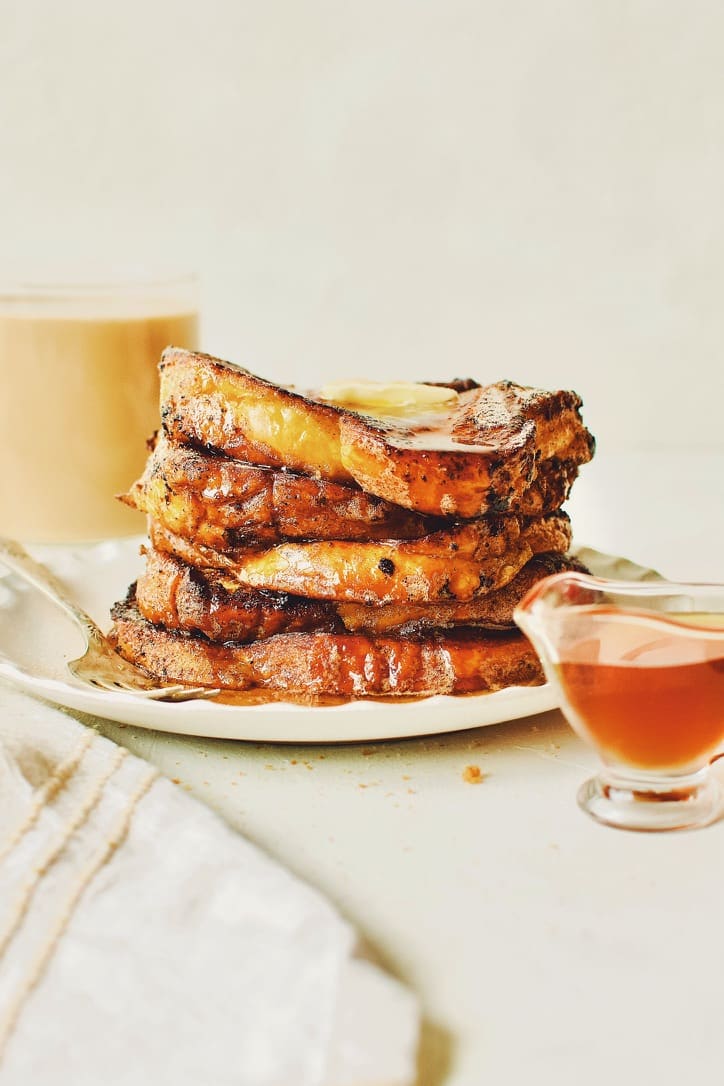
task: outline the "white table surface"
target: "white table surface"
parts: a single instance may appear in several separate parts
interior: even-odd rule
[[[419,994],[425,1019],[420,1064],[420,1086],[474,1086],[478,1084],[669,1083],[724,1080],[724,1047],[720,1041],[724,982],[724,823],[691,833],[645,836],[601,828],[578,811],[574,794],[595,760],[556,711],[517,722],[425,739],[351,745],[293,747],[183,738],[95,721],[101,732],[146,758],[275,857],[325,892],[362,933],[385,967]],[[584,469],[569,507],[577,539],[657,568],[670,578],[724,580],[724,453],[608,455],[601,449],[595,462]],[[465,783],[463,773],[468,764],[481,767],[482,784]]]

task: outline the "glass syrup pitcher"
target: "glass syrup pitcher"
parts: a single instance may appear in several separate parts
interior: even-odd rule
[[[604,580],[571,571],[546,578],[531,589],[515,610],[515,620],[536,648],[549,681],[558,689],[561,708],[574,730],[596,749],[604,765],[597,776],[583,783],[577,798],[581,807],[599,821],[614,827],[641,830],[672,830],[706,825],[720,816],[721,802],[719,782],[708,772],[712,756],[724,745],[724,585],[658,582],[645,584]]]

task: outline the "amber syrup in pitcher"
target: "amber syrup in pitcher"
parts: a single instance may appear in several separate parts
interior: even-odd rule
[[[619,763],[650,770],[684,768],[716,749],[724,737],[724,656],[721,637],[724,615],[650,615],[605,606],[581,607],[581,616],[574,629],[579,634],[565,639],[556,668],[569,710],[604,755]]]

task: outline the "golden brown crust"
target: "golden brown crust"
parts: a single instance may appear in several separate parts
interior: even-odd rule
[[[344,483],[355,481],[365,490],[392,503],[427,514],[468,518],[491,512],[519,511],[526,508],[526,496],[543,462],[553,459],[583,463],[592,457],[593,440],[581,423],[579,398],[574,392],[546,392],[505,382],[460,392],[457,408],[429,413],[416,420],[395,419],[377,420],[277,386],[221,360],[171,348],[163,355],[161,383],[162,420],[165,432],[175,440],[220,450],[227,454],[253,463],[279,466]]]
[[[124,500],[163,524],[170,532],[226,552],[240,546],[268,545],[288,539],[345,540],[407,539],[421,537],[445,523],[393,505],[355,486],[241,462],[176,444],[161,436],[149,457],[143,476],[134,484]]]
[[[580,416],[581,399],[571,391],[546,392],[505,381],[469,391],[460,397],[460,406],[432,427],[377,423],[349,414],[339,421],[344,464],[359,484],[402,506],[464,518],[475,517],[485,512],[531,512],[530,497],[542,464],[569,462],[576,466],[591,459],[594,441],[583,426]]]
[[[161,418],[164,431],[174,440],[220,451],[247,462],[291,469],[341,482],[354,481],[340,459],[339,424],[342,409],[316,401],[256,376],[243,368],[205,354],[169,347],[163,354],[161,362]]]
[[[359,487],[248,464],[176,444],[161,436],[148,459],[144,474],[122,499],[164,525],[171,533],[224,552],[242,546],[267,546],[286,540],[352,540],[413,539],[450,526],[450,522],[402,508],[362,491]],[[524,515],[540,516],[558,509],[567,498],[578,471],[576,460],[549,460],[540,465],[536,478],[526,494]]]
[[[527,519],[513,516],[481,519],[413,541],[284,543],[261,551],[240,549],[231,554],[223,554],[169,533],[162,524],[151,522],[150,533],[154,548],[201,568],[223,569],[242,586],[315,598],[364,603],[424,603],[447,600],[465,601],[505,586],[536,553],[564,553],[570,545],[570,523],[565,513],[560,512],[541,518]]]
[[[280,593],[257,591],[241,587],[217,571],[201,571],[171,556],[152,550],[147,550],[145,569],[137,581],[135,596],[139,611],[150,622],[172,629],[203,635],[214,641],[249,641],[263,639],[284,632],[295,632],[307,630],[340,631],[344,629],[333,604]]]
[[[284,632],[316,631],[408,635],[428,630],[465,626],[499,629],[514,628],[513,611],[526,592],[543,577],[570,569],[586,570],[568,555],[545,554],[534,557],[507,586],[465,603],[446,601],[429,604],[405,604],[371,605],[311,600],[296,596],[240,588],[236,582],[216,570],[201,571],[169,555],[149,550],[144,571],[137,581],[136,600],[140,613],[150,622],[174,630],[203,635],[213,641],[253,641]]]
[[[118,652],[162,681],[198,684],[228,690],[261,689],[293,695],[326,695],[354,698],[383,695],[430,695],[492,691],[511,685],[543,683],[543,676],[536,654],[523,636],[516,633],[488,634],[467,630],[415,639],[367,637],[359,634],[311,633],[284,633],[245,645],[230,643],[219,644],[156,627],[141,617],[131,598],[115,607],[113,636]]]
[[[352,603],[339,603],[334,605],[346,629],[352,632],[368,632],[376,634],[395,633],[408,634],[433,628],[441,629],[468,626],[489,629],[514,629],[513,611],[528,590],[544,577],[569,570],[588,572],[575,558],[565,554],[549,553],[535,555],[509,583],[501,588],[476,597],[469,601],[446,601],[424,604],[401,603],[376,606]]]

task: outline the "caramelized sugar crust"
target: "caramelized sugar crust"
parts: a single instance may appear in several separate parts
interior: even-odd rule
[[[468,600],[506,586],[536,553],[566,553],[571,541],[570,521],[562,511],[540,518],[503,517],[474,520],[448,531],[434,532],[417,540],[367,542],[332,541],[279,544],[264,550],[241,548],[231,553],[223,553],[168,532],[160,522],[150,522],[150,537],[154,549],[171,554],[200,569],[222,569],[242,587],[315,598],[368,604],[415,603]]]
[[[456,694],[497,690],[510,685],[543,683],[540,663],[528,641],[521,634],[509,632],[496,634],[467,629],[417,638],[387,637],[374,638],[360,634],[317,632],[281,633],[249,644],[217,643],[153,625],[142,617],[132,596],[114,608],[113,638],[120,655],[164,681],[198,684],[228,690],[258,689],[295,695],[329,695],[346,698],[370,696]]]
[[[548,392],[507,382],[461,390],[455,406],[428,412],[418,418],[373,418],[269,382],[242,368],[204,355],[169,347],[161,362],[161,410],[164,432],[175,441],[222,452],[238,460],[296,471],[342,483],[356,483],[365,491],[394,504],[429,515],[467,517],[526,509],[526,495],[538,475],[539,465],[549,460],[582,464],[593,456],[594,442],[580,419],[580,397],[569,391]]]
[[[167,554],[150,550],[146,554],[146,566],[136,585],[136,603],[144,619],[168,629],[203,635],[213,641],[255,641],[286,632],[358,632],[375,635],[388,634],[414,635],[433,629],[446,629],[464,626],[498,629],[514,628],[513,611],[524,594],[541,578],[565,570],[585,571],[581,564],[567,555],[545,554],[534,557],[508,585],[467,602],[447,601],[425,604],[404,603],[372,605],[308,599],[300,596],[244,588],[223,572],[197,569]]]

